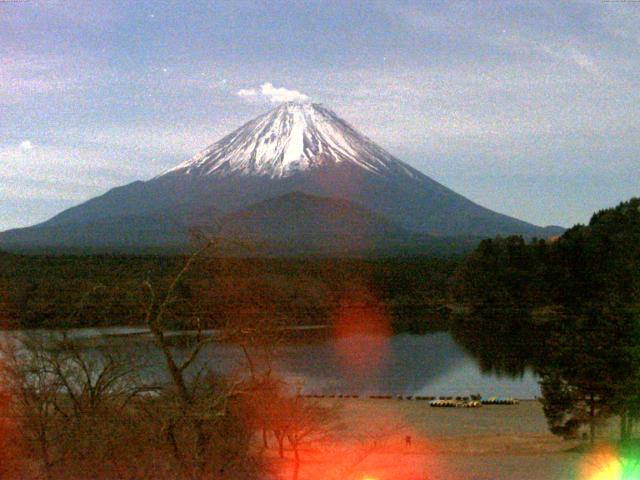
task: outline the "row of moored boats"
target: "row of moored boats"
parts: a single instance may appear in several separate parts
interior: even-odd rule
[[[369,399],[391,400],[389,399],[405,400],[428,401],[431,407],[451,407],[474,408],[480,407],[484,405],[517,405],[519,401],[511,397],[491,397],[483,398],[479,395],[472,395],[468,397],[442,397],[418,396],[368,395]],[[358,395],[332,394],[328,395],[324,394],[305,394],[301,397],[323,399],[321,398],[357,399],[361,397]]]

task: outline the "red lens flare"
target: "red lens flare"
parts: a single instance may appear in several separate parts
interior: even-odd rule
[[[348,293],[341,298],[333,319],[333,327],[336,340],[336,353],[342,367],[350,373],[362,376],[374,375],[378,369],[381,361],[388,352],[390,338],[392,334],[391,319],[384,305],[373,295],[368,290],[358,289]]]
[[[438,446],[425,438],[408,424],[406,419],[391,403],[396,401],[364,399],[345,401],[343,414],[350,427],[333,435],[331,440],[325,439],[313,444],[306,444],[299,454],[301,464],[298,478],[294,475],[294,455],[289,449],[285,450],[284,458],[278,462],[279,468],[279,478],[286,479],[297,478],[301,480],[421,480],[428,478],[454,480],[458,478],[455,473],[448,469],[438,451]],[[353,409],[353,402],[362,402],[357,408]],[[324,399],[323,403],[327,405],[332,402]]]

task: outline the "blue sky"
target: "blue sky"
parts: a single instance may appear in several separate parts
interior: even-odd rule
[[[153,176],[186,159],[246,121],[274,106],[274,96],[259,93],[263,84],[298,92],[326,105],[400,159],[482,205],[534,223],[567,225],[588,221],[591,213],[640,193],[640,3],[595,1],[363,2],[340,1],[248,2],[109,0],[0,1],[0,230],[33,224],[118,185]],[[239,95],[243,89],[255,95]]]

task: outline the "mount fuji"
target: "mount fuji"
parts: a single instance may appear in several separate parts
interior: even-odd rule
[[[401,161],[360,133],[330,110],[318,103],[285,103],[247,123],[186,161],[147,181],[138,181],[111,190],[103,195],[71,208],[38,225],[0,233],[0,247],[8,249],[61,249],[138,251],[150,248],[182,248],[189,244],[189,231],[200,230],[211,235],[233,238],[248,238],[268,242],[278,254],[313,252],[380,250],[393,245],[398,248],[435,239],[520,234],[527,236],[547,237],[563,230],[558,227],[541,227],[489,210],[456,193]]]

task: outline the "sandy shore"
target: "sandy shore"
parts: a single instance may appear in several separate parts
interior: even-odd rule
[[[531,480],[559,480],[585,478],[580,472],[586,462],[604,464],[601,458],[591,459],[571,451],[579,442],[565,441],[549,433],[540,404],[536,401],[525,401],[513,406],[485,406],[475,409],[451,408],[431,408],[426,401],[350,399],[346,400],[322,400],[328,404],[339,404],[343,424],[336,441],[331,446],[322,448],[309,446],[304,450],[300,480],[333,479],[374,480],[487,480],[508,479]],[[279,467],[281,478],[290,478],[288,462],[281,462]],[[615,434],[612,426],[602,429],[602,438]]]

